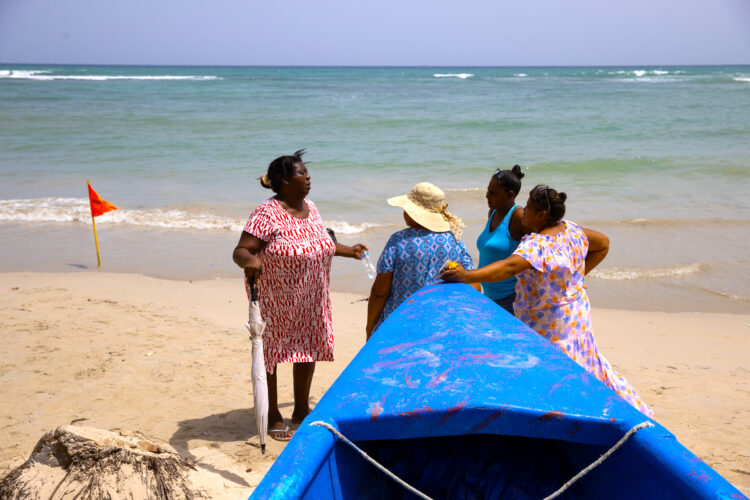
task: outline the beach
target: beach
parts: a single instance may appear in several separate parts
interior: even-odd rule
[[[260,452],[254,418],[250,378],[250,344],[245,328],[247,301],[241,280],[164,280],[137,274],[80,271],[62,273],[0,272],[0,291],[3,352],[0,356],[0,477],[25,461],[42,433],[70,423],[108,429],[127,429],[169,442],[174,448],[225,477],[225,487],[239,498],[251,493],[285,445],[270,439],[265,457]],[[656,420],[674,433],[678,440],[746,494],[750,493],[750,392],[747,388],[750,314],[633,311],[599,308],[593,297],[593,328],[601,351],[653,408]],[[363,345],[366,305],[361,294],[335,292],[333,299],[336,362],[317,364],[311,392],[313,405]],[[280,408],[289,419],[292,403],[291,366],[279,367]]]
[[[284,444],[271,440],[265,458],[257,447],[250,382],[250,344],[246,330],[247,298],[231,255],[250,212],[272,194],[257,182],[273,158],[303,148],[312,186],[309,196],[342,244],[365,243],[376,261],[391,234],[404,227],[402,212],[385,202],[426,180],[444,189],[449,210],[466,222],[462,240],[477,263],[476,241],[487,220],[486,188],[493,171],[520,164],[525,175],[516,202],[523,207],[531,187],[544,183],[568,194],[565,218],[608,235],[611,243],[607,259],[585,279],[593,309],[594,332],[601,350],[654,410],[657,418],[686,446],[741,489],[750,494],[750,393],[747,388],[750,345],[750,205],[746,194],[750,173],[750,115],[736,111],[750,107],[750,66],[449,67],[256,67],[29,65],[0,63],[0,139],[5,151],[0,157],[0,342],[0,476],[23,462],[43,433],[65,424],[128,429],[170,442],[177,450],[222,473],[228,490],[246,497],[281,451]],[[331,271],[336,362],[318,364],[311,388],[314,404],[364,344],[366,298],[371,285],[360,261],[336,258]],[[101,197],[119,208],[95,219],[103,267],[98,272],[86,179]],[[279,380],[282,413],[291,417],[291,367],[283,366]]]

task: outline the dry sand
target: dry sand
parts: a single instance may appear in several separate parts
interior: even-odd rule
[[[225,477],[240,498],[251,493],[284,445],[269,439],[269,453],[261,456],[251,414],[250,347],[245,327],[247,303],[241,281],[222,280],[199,282],[159,280],[139,275],[85,272],[77,273],[0,273],[0,328],[0,477],[25,461],[42,433],[72,422],[104,429],[127,428],[167,441],[180,452],[198,459]],[[594,298],[594,330],[601,350],[638,390],[656,413],[656,419],[674,433],[680,441],[746,494],[750,494],[750,315],[634,312],[597,309]],[[357,295],[336,293],[333,298],[337,361],[317,364],[312,390],[314,404],[363,345],[366,303]],[[291,367],[281,366],[279,384],[282,411],[288,419],[292,407]]]

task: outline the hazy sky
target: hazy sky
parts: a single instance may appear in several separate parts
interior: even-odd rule
[[[750,0],[310,0],[0,0],[0,63],[240,65],[633,65],[750,63]]]

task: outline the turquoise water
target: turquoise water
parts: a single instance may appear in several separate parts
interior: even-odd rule
[[[191,279],[237,276],[229,256],[248,211],[270,194],[255,181],[274,157],[305,147],[313,184],[311,195],[328,223],[346,242],[363,241],[378,254],[389,234],[402,225],[400,214],[383,200],[406,191],[415,183],[426,179],[446,189],[451,209],[465,219],[467,245],[476,254],[475,241],[487,214],[483,190],[495,168],[522,164],[526,173],[520,203],[529,187],[541,182],[568,192],[568,217],[609,234],[612,240],[612,253],[589,283],[594,305],[669,310],[750,311],[749,255],[750,219],[750,67],[458,68],[316,68],[4,66],[0,66],[0,236],[4,240],[0,270],[74,270],[96,266],[85,196],[85,180],[121,209],[97,219],[105,269]],[[357,262],[338,261],[334,273],[334,289],[366,293],[370,282]]]

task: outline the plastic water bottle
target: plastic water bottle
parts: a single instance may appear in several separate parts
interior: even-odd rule
[[[369,278],[374,280],[377,274],[374,266],[371,260],[367,251],[361,252],[361,259]]]

